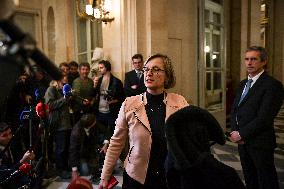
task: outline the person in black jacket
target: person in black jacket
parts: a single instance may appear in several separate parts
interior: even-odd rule
[[[92,175],[98,178],[99,174],[100,158],[101,155],[105,154],[109,143],[110,136],[108,130],[104,126],[97,122],[94,114],[89,113],[83,115],[73,128],[71,133],[70,142],[69,155],[70,165],[72,168],[72,179],[78,178],[79,173],[83,176]]]
[[[244,189],[244,186],[236,171],[232,168],[226,165],[214,158],[210,151],[211,141],[223,145],[225,144],[225,136],[221,127],[217,121],[208,111],[195,106],[187,106],[171,115],[166,122],[166,136],[169,150],[169,154],[167,164],[166,163],[168,188],[173,189],[177,188],[184,189],[190,188],[193,189],[205,188],[216,189],[225,189],[229,188],[236,189]]]
[[[95,87],[95,107],[97,118],[98,121],[104,125],[109,129],[111,133],[113,133],[115,125],[115,121],[118,115],[119,110],[123,101],[124,101],[125,97],[123,86],[121,80],[111,74],[111,66],[110,62],[106,60],[103,60],[99,62],[99,71],[102,75],[99,79],[97,84]]]
[[[48,147],[49,153],[49,160],[52,160],[51,156],[53,155],[53,139],[55,142],[55,159],[56,167],[58,174],[61,178],[68,178],[72,175],[68,175],[69,171],[68,168],[68,155],[69,143],[71,131],[71,124],[69,110],[69,105],[70,97],[63,96],[62,91],[63,83],[67,83],[66,76],[62,80],[58,81],[51,81],[50,85],[45,94],[45,101],[49,107],[48,126],[49,132],[49,137],[48,139],[49,143]]]
[[[232,129],[231,136],[232,141],[237,143],[247,189],[253,189],[257,188],[264,189],[278,189],[279,185],[276,171],[274,163],[274,150],[276,146],[276,139],[273,125],[275,116],[276,116],[283,102],[283,84],[267,74],[264,69],[267,63],[267,53],[263,47],[253,46],[248,48],[245,54],[245,65],[249,76],[241,82],[232,107],[231,118],[231,125]]]
[[[17,149],[19,151],[13,151],[11,147],[12,144],[13,146],[13,135],[10,127],[7,123],[3,122],[0,122],[0,188],[10,189],[19,188],[25,185],[28,185],[30,181],[29,181],[28,177],[19,171],[19,174],[14,172],[19,169],[20,165],[34,159],[35,156],[33,151],[26,151],[23,155],[22,152]],[[23,156],[19,159],[14,158],[17,153]],[[13,171],[16,175],[12,176]]]
[[[143,69],[143,56],[140,54],[135,54],[132,58],[132,62],[134,70],[130,71],[125,74],[124,89],[125,93],[127,97],[131,96],[138,95],[146,91],[146,88],[144,82],[142,67]]]

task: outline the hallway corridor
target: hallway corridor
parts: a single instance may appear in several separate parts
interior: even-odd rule
[[[277,144],[278,146],[275,151],[275,163],[280,185],[280,189],[284,189],[284,106],[282,106],[282,108],[279,113],[275,120],[274,125],[276,133],[277,140]],[[212,146],[212,152],[217,159],[230,166],[234,168],[239,174],[243,181],[243,176],[236,144],[229,141],[228,140],[224,146],[216,145]],[[68,186],[69,182],[69,180],[65,180],[67,181],[60,181],[62,182],[55,181],[48,186],[48,189],[64,189]],[[122,170],[121,170],[116,174],[115,175],[117,179],[118,179],[120,183],[119,184],[115,189],[119,189],[121,188],[122,176]],[[98,189],[98,185],[94,184],[94,189]]]

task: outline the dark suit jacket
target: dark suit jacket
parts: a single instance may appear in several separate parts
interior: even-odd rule
[[[132,96],[138,95],[146,91],[146,87],[145,87],[143,75],[142,76],[139,80],[138,78],[135,70],[133,70],[131,71],[126,73],[125,75],[124,90],[127,97]],[[131,86],[134,85],[138,85],[137,89],[132,89]]]
[[[258,79],[251,88],[246,96],[240,104],[238,105],[243,89],[248,79],[241,81],[240,86],[237,92],[233,105],[231,115],[231,124],[232,130],[237,130],[242,138],[248,146],[256,148],[274,149],[276,146],[276,139],[274,130],[273,125],[274,119],[278,112],[282,104],[283,98],[283,87],[282,83],[268,75],[264,72]],[[237,124],[236,117],[238,121]]]

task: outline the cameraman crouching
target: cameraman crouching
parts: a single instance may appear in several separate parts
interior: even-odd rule
[[[12,137],[13,137],[12,132],[9,125],[4,122],[0,122],[0,175],[0,188],[3,187],[3,188],[8,189],[18,188],[28,183],[28,177],[20,173],[17,175],[12,176],[11,174],[16,173],[15,171],[18,170],[19,166],[22,164],[34,159],[35,156],[33,151],[27,151],[18,162],[14,159],[13,153],[10,148],[10,145]],[[7,179],[10,178],[12,179]]]
[[[108,146],[110,136],[107,128],[102,125],[96,121],[96,115],[89,113],[83,115],[73,128],[70,139],[70,147],[69,152],[70,164],[72,168],[72,180],[76,179],[80,173],[81,176],[91,175],[94,182],[99,180],[100,172],[99,170],[100,166],[100,160],[102,155],[106,153]]]

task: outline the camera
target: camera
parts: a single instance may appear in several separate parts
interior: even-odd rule
[[[103,96],[105,100],[109,101],[113,100],[114,97],[112,96],[114,96],[112,91],[110,90],[106,90],[104,95]]]

